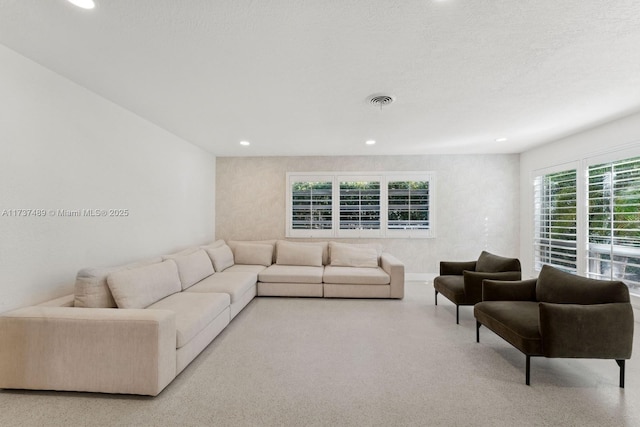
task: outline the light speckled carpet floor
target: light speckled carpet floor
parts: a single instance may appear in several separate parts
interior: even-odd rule
[[[409,281],[405,300],[345,300],[289,298],[255,298],[195,361],[156,398],[147,397],[31,391],[0,391],[0,425],[15,426],[382,426],[514,426],[607,426],[640,425],[640,354],[636,353],[627,364],[627,389],[618,388],[618,368],[615,361],[532,358],[531,387],[524,385],[525,356],[485,328],[481,329],[481,344],[475,343],[475,321],[470,307],[461,307],[460,325],[455,325],[455,306],[442,297],[434,307],[432,285]],[[635,348],[639,342],[640,328],[636,327]]]

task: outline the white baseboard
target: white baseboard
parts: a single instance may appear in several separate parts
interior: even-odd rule
[[[435,273],[405,273],[405,280],[408,281],[414,281],[431,282],[438,275]]]

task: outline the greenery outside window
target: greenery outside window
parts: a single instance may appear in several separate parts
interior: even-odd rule
[[[544,263],[571,273],[577,274],[577,169],[571,169],[537,176],[534,180],[534,267],[538,272]]]
[[[618,161],[593,165],[588,168],[588,217],[587,272],[588,277],[623,280],[635,294],[640,292],[640,156]]]

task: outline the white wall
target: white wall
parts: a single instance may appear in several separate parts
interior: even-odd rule
[[[483,249],[510,256],[517,256],[519,248],[519,155],[439,155],[435,156],[359,156],[337,157],[291,157],[217,158],[216,176],[216,234],[218,238],[239,240],[285,238],[285,226],[286,172],[339,171],[436,171],[437,238],[431,239],[374,239],[360,240],[380,242],[387,251],[395,255],[405,263],[407,272],[411,274],[437,273],[440,260],[475,260]]]
[[[168,252],[194,244],[206,243],[214,238],[215,208],[215,157],[0,45],[0,216],[0,249],[0,312],[71,293],[77,270],[88,266],[111,265]],[[49,213],[60,209],[129,209],[128,217],[59,217]],[[6,209],[45,209],[46,217],[8,216]]]
[[[612,160],[617,156],[621,158],[630,157],[629,153],[637,154],[640,147],[640,113],[638,113],[574,135],[552,143],[537,148],[521,154],[520,175],[521,196],[520,207],[520,233],[521,237],[520,248],[520,254],[523,267],[523,276],[534,277],[533,264],[533,188],[532,184],[535,171],[572,163],[576,165],[588,158],[609,153],[613,153]]]

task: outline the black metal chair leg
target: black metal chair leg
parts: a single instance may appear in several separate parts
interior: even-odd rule
[[[482,324],[478,321],[476,321],[476,342],[479,343],[479,332],[481,325]]]
[[[456,324],[459,324],[459,305],[456,305]]]
[[[530,356],[528,355],[526,355],[526,385],[530,386]]]
[[[625,386],[625,360],[616,360],[616,361],[620,368],[620,373],[619,384],[620,388],[624,388]]]
[[[436,307],[438,305],[437,300],[438,292],[439,291],[435,290],[435,303]]]

